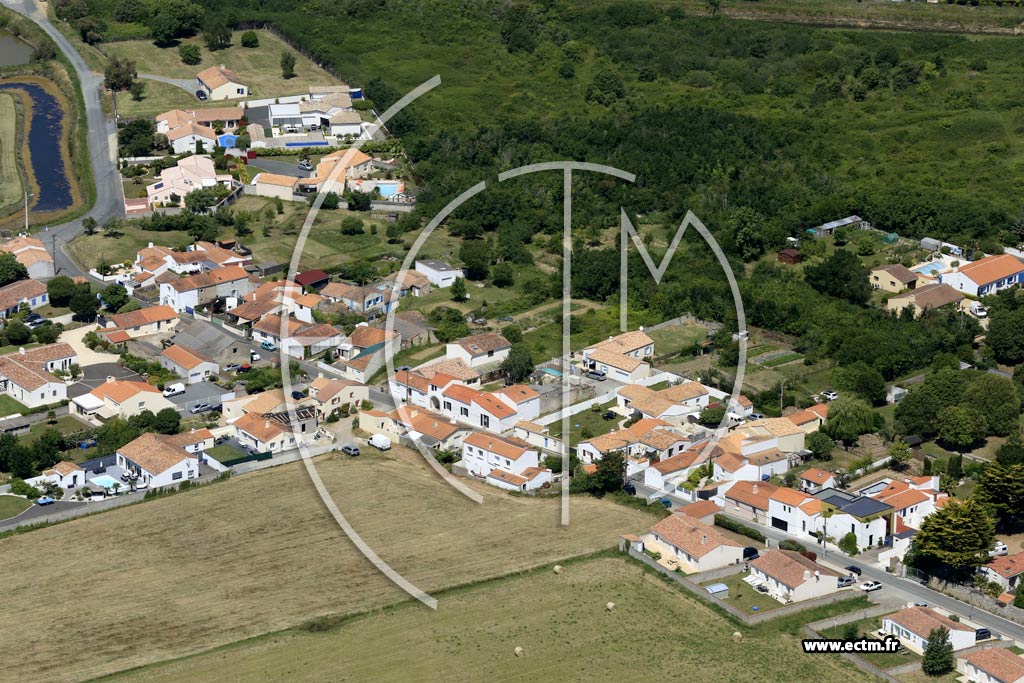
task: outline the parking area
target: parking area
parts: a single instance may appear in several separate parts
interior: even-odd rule
[[[82,367],[83,378],[68,388],[69,399],[84,395],[103,383],[110,377],[121,380],[127,380],[142,381],[142,377],[133,371],[114,362],[105,362]]]
[[[185,392],[168,398],[173,403],[177,406],[180,411],[186,412],[198,403],[208,403],[212,406],[220,405],[222,402],[221,396],[225,393],[224,389],[210,382],[201,382],[190,385],[185,385]]]

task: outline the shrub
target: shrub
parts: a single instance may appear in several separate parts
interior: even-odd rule
[[[716,514],[714,520],[715,525],[753,539],[759,542],[765,542],[765,536],[759,531],[734,520],[722,514]]]
[[[259,39],[255,31],[250,30],[243,33],[240,41],[242,46],[248,48],[255,48],[259,47]]]
[[[806,547],[795,541],[788,539],[786,539],[779,542],[778,548],[782,550],[788,550],[798,552],[806,552]]]
[[[43,492],[28,484],[23,479],[17,478],[13,478],[10,483],[12,493],[19,496],[24,496],[31,499],[37,498],[41,496]]]
[[[858,553],[856,533],[851,532],[843,536],[838,545],[839,545],[840,549],[852,556]]]

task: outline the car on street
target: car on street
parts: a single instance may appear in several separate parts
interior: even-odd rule
[[[210,411],[212,407],[210,403],[206,402],[199,402],[192,406],[189,410],[191,414],[197,414]]]
[[[867,581],[859,584],[859,589],[865,592],[872,592],[880,589],[883,587],[881,583],[877,581]]]
[[[197,90],[195,93],[196,97],[201,101],[205,101],[209,98],[208,97],[206,92],[202,90]]]
[[[595,370],[591,370],[586,372],[586,377],[598,381],[604,381],[607,377],[606,373],[599,371]]]
[[[991,639],[993,636],[991,631],[987,628],[979,628],[975,630],[976,640],[982,640]]]
[[[252,370],[252,366],[249,364],[242,364],[242,365],[238,367],[237,372],[239,373],[243,373],[248,372]]]
[[[165,387],[162,394],[165,398],[171,397],[185,393],[185,385],[182,383],[173,383]]]
[[[261,360],[261,356],[258,352],[252,351],[250,351],[250,358],[251,362],[256,362]]]
[[[613,420],[617,418],[618,414],[613,411],[609,410],[602,414],[602,418],[605,420]]]
[[[838,393],[832,390],[828,390],[821,393],[821,397],[829,401],[835,401],[838,397]]]
[[[347,444],[342,447],[342,452],[350,456],[354,457],[360,454],[359,448],[356,446],[351,444]]]
[[[1000,540],[996,540],[993,548],[988,553],[990,557],[1004,556],[1008,555],[1008,547],[1004,542]]]
[[[855,565],[850,565],[844,568],[852,575],[861,576],[863,570],[859,566]]]
[[[277,350],[276,344],[268,340],[265,340],[260,343],[260,348],[267,351],[272,352]]]
[[[39,498],[35,501],[37,505],[43,506],[52,504],[56,502],[52,497],[44,496]]]
[[[913,605],[915,607],[929,607],[929,603],[925,602],[914,602]]]
[[[754,412],[749,416],[749,420],[753,421],[758,420],[764,419],[764,415],[760,413]]]
[[[242,366],[236,363],[231,363],[224,366],[224,372],[238,372]]]
[[[501,316],[496,319],[500,322],[513,322],[513,318],[509,316]]]
[[[309,160],[303,159],[298,162],[298,168],[302,169],[307,171],[312,170],[313,167]]]
[[[847,576],[843,576],[838,578],[838,587],[841,588],[852,586],[856,581],[855,577]]]

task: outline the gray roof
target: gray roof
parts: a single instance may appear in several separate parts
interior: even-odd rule
[[[856,496],[830,488],[813,495],[817,498],[835,507],[844,513],[863,519],[893,509],[890,505],[866,496]]]
[[[239,344],[246,345],[246,341],[240,337],[227,332],[209,322],[198,320],[190,320],[183,318],[175,329],[175,333],[172,338],[172,342],[208,355],[216,356],[233,344]]]
[[[863,219],[856,215],[852,215],[845,218],[825,223],[818,227],[819,230],[833,230],[837,228],[861,222]]]

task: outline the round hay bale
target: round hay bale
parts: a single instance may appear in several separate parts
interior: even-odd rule
[[[521,657],[525,655],[525,651],[523,647],[518,646],[514,648],[514,653],[516,657]]]
[[[614,610],[616,606],[614,602],[608,602],[606,605],[606,610],[609,612],[615,611]]]
[[[739,642],[741,641],[743,636],[741,632],[736,631],[732,634],[732,638],[735,642]]]
[[[560,565],[554,565],[553,570],[556,575],[560,575],[563,573],[564,569],[565,568]]]

